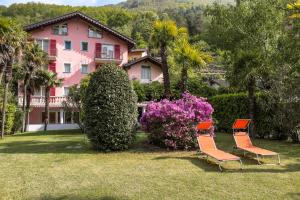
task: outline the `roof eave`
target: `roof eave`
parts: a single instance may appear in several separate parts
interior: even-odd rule
[[[128,48],[130,49],[135,46],[136,43],[130,38],[108,27],[102,24],[96,20],[80,12],[77,11],[72,13],[67,14],[54,18],[46,20],[36,23],[25,26],[24,25],[24,29],[26,32],[30,32],[36,29],[43,27],[48,26],[52,24],[58,23],[61,21],[70,19],[75,17],[79,17],[99,28],[104,29],[104,30],[113,34],[120,39],[121,39],[127,42],[128,44]]]

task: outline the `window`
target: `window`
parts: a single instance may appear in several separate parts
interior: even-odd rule
[[[56,118],[57,120],[56,116],[56,112],[49,112],[49,123],[51,124],[55,124],[56,122]]]
[[[74,112],[73,115],[73,122],[75,123],[79,123],[80,119],[79,112]]]
[[[49,49],[49,40],[37,39],[36,41],[37,43],[44,52],[48,53]]]
[[[64,122],[65,124],[69,124],[72,123],[72,113],[70,112],[64,112]]]
[[[64,63],[64,73],[71,73],[71,64],[69,63]]]
[[[67,50],[71,50],[71,41],[65,41],[64,44],[65,45],[64,49]]]
[[[60,113],[56,111],[50,111],[48,116],[49,124],[56,124],[60,122]],[[42,112],[42,122],[46,121],[45,120],[45,112]]]
[[[67,24],[59,24],[61,25],[57,25],[53,26],[53,34],[56,35],[67,35],[68,33],[68,28]]]
[[[147,82],[151,81],[151,70],[150,66],[142,66],[141,73],[141,80]]]
[[[98,38],[102,38],[102,32],[99,30],[95,28],[89,27],[88,30],[88,35],[89,37]]]
[[[81,42],[81,51],[88,51],[88,42]]]
[[[86,64],[82,64],[81,67],[81,73],[86,74],[88,73],[88,65]]]
[[[64,87],[64,96],[68,96],[69,94],[69,87]]]
[[[34,96],[39,96],[44,97],[45,95],[45,88],[43,87],[39,87],[41,88],[35,88],[34,91]]]
[[[103,44],[102,47],[102,58],[111,59],[115,58],[114,57],[114,45],[109,45]]]

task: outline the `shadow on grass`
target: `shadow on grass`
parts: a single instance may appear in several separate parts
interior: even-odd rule
[[[128,198],[119,197],[109,196],[90,197],[86,196],[64,195],[60,196],[44,195],[44,196],[36,198],[31,199],[34,200],[128,200]]]
[[[78,129],[74,129],[76,130],[62,130],[46,131],[29,132],[22,133],[18,133],[10,136],[16,137],[20,137],[33,136],[39,136],[56,135],[77,135],[84,134]]]
[[[288,193],[284,196],[287,196],[291,198],[289,199],[300,199],[300,193]]]
[[[75,153],[79,154],[88,153],[97,153],[92,151],[91,151],[88,145],[80,141],[58,141],[56,140],[52,141],[32,140],[30,141],[12,141],[4,143],[0,145],[0,153],[12,153],[10,154],[27,153],[43,154],[52,153]]]
[[[223,172],[228,173],[242,173],[240,172],[247,173],[276,173],[295,172],[299,172],[300,170],[300,163],[298,164],[273,165],[258,165],[256,161],[252,159],[242,158],[244,169],[241,171],[239,167],[241,165],[237,164],[236,170],[232,168],[228,169],[222,165],[223,171]],[[215,172],[220,171],[218,170],[218,166],[215,161],[198,158],[196,154],[195,157],[178,157],[166,156],[162,156],[155,158],[155,160],[174,159],[186,160],[189,161],[196,166],[206,171],[210,172],[214,171]],[[247,168],[250,166],[256,166],[256,168]]]

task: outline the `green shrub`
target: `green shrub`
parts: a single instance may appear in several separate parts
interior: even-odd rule
[[[138,98],[138,102],[149,101],[156,101],[160,100],[163,96],[163,91],[164,91],[162,83],[160,83],[156,81],[149,83],[141,83],[138,81],[133,81],[133,86]]]
[[[142,102],[147,100],[146,97],[145,88],[143,84],[142,84],[138,81],[133,81],[133,87],[138,99],[138,102]]]
[[[15,118],[15,114],[17,110],[17,109],[16,105],[12,103],[8,103],[6,109],[6,115],[5,130],[5,134],[12,134],[12,129],[14,125]],[[2,111],[0,114],[1,114],[1,118],[0,123],[2,123]]]
[[[213,118],[216,120],[217,126],[218,131],[232,132],[232,128],[231,130],[232,125],[237,118],[248,118],[248,101],[247,94],[243,93],[239,93],[235,94],[224,94],[215,96],[210,98],[209,101],[212,105],[214,109]]]
[[[214,96],[218,94],[218,89],[216,89],[212,87],[210,87],[206,84],[200,79],[190,79],[187,84],[187,88],[190,93],[196,96],[201,97],[206,97],[206,98]]]
[[[148,101],[157,101],[161,99],[162,99],[164,90],[163,84],[159,82],[155,81],[144,85],[145,89],[146,99]]]
[[[256,116],[256,137],[264,138],[281,139],[286,139],[294,131],[297,124],[291,122],[296,121],[291,118],[295,118],[299,117],[300,109],[299,102],[281,104],[283,103],[277,103],[271,99],[267,95],[257,94],[257,108],[255,116]],[[213,116],[217,124],[218,131],[223,131],[228,133],[232,133],[232,125],[237,118],[249,118],[248,111],[248,97],[246,93],[238,93],[236,94],[228,94],[218,95],[210,98],[209,102],[213,105],[214,109]],[[284,110],[289,110],[290,112],[284,114]]]
[[[137,115],[137,98],[127,76],[126,72],[116,65],[110,64],[102,67],[97,71],[91,75],[91,79],[87,88],[83,106],[85,114],[84,123],[86,133],[94,149],[104,151],[120,150],[127,149],[129,145],[133,142],[135,134],[134,134],[133,130],[136,123]]]
[[[14,122],[11,130],[12,134],[13,134],[21,129],[22,125],[22,115],[23,117],[22,112],[23,114],[22,110],[18,109],[17,108],[14,116]]]

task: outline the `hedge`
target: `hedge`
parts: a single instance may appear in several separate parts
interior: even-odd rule
[[[218,131],[231,132],[232,130],[231,128],[233,123],[235,119],[240,118],[248,118],[248,101],[247,94],[241,93],[237,93],[239,94],[228,94],[218,95],[210,98],[209,101],[213,106],[214,110],[213,117],[217,125],[217,127]]]
[[[257,104],[257,109],[255,113],[256,119],[256,137],[265,138],[282,139],[286,139],[294,130],[296,125],[291,121],[293,120],[295,121],[297,117],[289,118],[289,113],[284,113],[283,109],[290,108],[294,108],[294,113],[299,113],[300,111],[295,111],[300,108],[299,102],[284,104],[275,103],[268,96],[260,94],[256,94]],[[236,94],[228,94],[218,95],[210,98],[209,101],[213,106],[214,110],[213,117],[215,121],[217,126],[217,130],[223,132],[232,133],[232,125],[237,118],[249,118],[248,111],[248,95],[245,93],[238,93]],[[285,117],[282,119],[279,118],[282,117],[282,113]],[[286,118],[290,120],[283,120]]]
[[[133,81],[133,86],[136,93],[138,97],[138,102],[149,101],[158,101],[162,99],[164,90],[163,85],[163,84],[156,81],[149,83],[141,83],[138,81]],[[187,89],[190,94],[200,97],[210,97],[219,94],[219,90],[214,88],[210,87],[206,84],[200,79],[192,79],[188,81],[187,85]],[[179,82],[172,82],[171,85],[172,96],[176,99],[182,98],[181,97],[181,92],[179,86]]]

